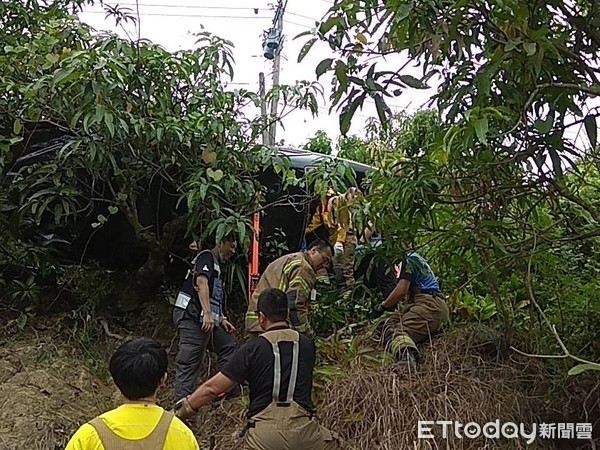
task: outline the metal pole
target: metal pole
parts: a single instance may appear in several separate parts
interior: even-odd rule
[[[270,145],[270,140],[269,131],[267,125],[267,116],[266,101],[265,97],[266,93],[265,84],[265,76],[263,72],[259,72],[259,95],[261,103],[260,105],[261,109],[262,136],[262,141],[263,145]]]
[[[275,93],[271,101],[270,115],[272,122],[270,126],[269,135],[270,145],[275,145],[276,137],[276,126],[277,120],[276,120],[278,108],[278,103],[279,95]],[[273,70],[273,90],[279,86],[280,74],[280,64],[282,45],[280,45],[275,54]],[[279,14],[278,14],[276,27],[279,31],[279,35],[283,37],[282,29],[283,27],[283,16],[284,10],[280,1],[279,8]]]

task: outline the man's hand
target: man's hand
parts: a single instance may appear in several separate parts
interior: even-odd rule
[[[212,332],[214,328],[214,321],[212,317],[212,315],[209,311],[209,313],[205,313],[203,317],[203,321],[201,329],[203,332],[208,333]]]
[[[344,252],[344,250],[343,243],[339,242],[336,242],[334,246],[334,255],[337,257],[341,256]]]
[[[189,418],[196,414],[197,410],[193,409],[189,403],[188,396],[179,400],[175,405],[173,412],[179,419],[184,420]]]
[[[385,312],[393,311],[392,310],[394,309],[384,307],[384,305],[382,304],[377,304],[374,308],[373,310],[373,314],[375,318],[382,316]]]
[[[228,333],[233,333],[236,329],[233,324],[226,319],[223,319],[221,323],[222,326],[224,330]]]

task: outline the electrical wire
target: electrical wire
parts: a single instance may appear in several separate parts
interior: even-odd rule
[[[183,14],[161,13],[144,12],[140,12],[139,15],[142,16],[149,16],[170,17],[193,18],[209,18],[232,19],[271,19],[267,16],[246,16],[224,15],[214,15],[192,14]],[[87,14],[106,14],[106,11],[91,11],[89,10],[82,13]]]
[[[136,7],[137,6],[144,7],[186,9],[197,9],[220,10],[244,11],[251,10],[256,14],[259,12],[272,12],[273,8],[255,7],[242,7],[220,6],[185,5],[173,4],[158,4],[140,3],[137,5],[134,3],[119,3],[114,6]],[[291,11],[287,11],[287,14],[310,20],[316,21],[319,19]]]
[[[169,8],[192,9],[211,9],[234,10],[249,10],[247,9],[255,10],[272,11],[272,9],[268,8],[242,7],[218,6],[189,5],[167,4],[156,4],[140,3],[136,5],[136,3],[119,3],[114,6],[133,6],[154,7]]]
[[[320,19],[318,19],[308,16],[297,13],[290,11],[288,11],[287,14],[292,15],[297,17],[306,19],[314,21],[320,21]]]
[[[283,22],[287,24],[298,26],[303,28],[311,30],[312,29],[316,27],[314,26],[309,26],[305,24],[302,24],[284,19]]]

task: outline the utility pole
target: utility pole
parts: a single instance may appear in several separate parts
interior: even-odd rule
[[[283,24],[283,16],[284,10],[280,2],[277,15],[276,14],[277,22],[276,28],[279,30],[279,34],[281,38],[281,43],[275,54],[273,69],[273,79],[272,77],[273,88],[279,87],[279,85],[281,54],[281,50],[283,42],[283,36],[282,32]],[[276,128],[277,120],[276,120],[278,109],[278,102],[279,96],[276,92],[271,101],[271,109],[270,113],[272,120],[269,132],[271,145],[275,145],[276,139]]]
[[[264,55],[267,59],[272,59],[274,63],[273,65],[272,88],[279,87],[280,66],[281,58],[281,53],[283,42],[283,17],[287,4],[287,0],[279,0],[275,14],[272,28],[267,31],[263,45]],[[278,102],[279,96],[276,92],[271,99],[270,111],[270,115],[272,122],[268,128],[268,145],[275,145],[276,135],[276,119],[278,108]]]
[[[267,122],[266,103],[265,94],[266,96],[265,81],[265,76],[263,72],[259,72],[259,95],[261,103],[260,106],[261,110],[262,134],[262,141],[263,145],[270,145],[270,139],[269,132],[267,128]]]

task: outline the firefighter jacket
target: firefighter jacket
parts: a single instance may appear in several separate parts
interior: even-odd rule
[[[305,334],[312,334],[309,322],[309,306],[316,281],[316,275],[305,252],[298,252],[282,256],[269,264],[261,276],[256,289],[249,303],[246,315],[246,331],[252,333],[262,332],[258,320],[258,316],[256,312],[258,297],[263,290],[271,288],[278,288],[286,293],[290,312],[290,323],[298,331]]]
[[[336,195],[334,191],[330,189],[325,198],[318,207],[306,229],[306,233],[310,233],[323,226],[329,231],[330,241],[332,245],[338,242],[343,244],[351,224],[350,218],[348,210],[344,207],[345,199],[344,194]]]

